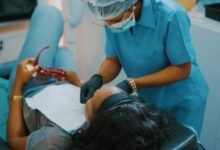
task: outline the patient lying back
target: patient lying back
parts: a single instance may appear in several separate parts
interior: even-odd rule
[[[79,99],[79,88],[76,84],[72,84],[74,79],[72,78],[71,82],[59,82],[47,85],[44,89],[40,91],[31,97],[24,97],[24,103],[21,101],[13,99],[10,102],[10,107],[7,138],[8,142],[12,148],[17,150],[22,149],[29,149],[33,150],[42,149],[66,149],[99,150],[142,150],[151,149],[149,150],[159,149],[168,136],[167,131],[169,130],[168,125],[170,118],[164,112],[156,111],[142,103],[138,100],[116,87],[106,87],[96,91],[93,97],[84,105],[80,104]],[[25,64],[34,60],[25,60],[19,65],[17,70],[16,79],[22,76],[26,78],[23,81],[19,80],[15,80],[12,90],[12,95],[22,95],[22,87],[38,69],[37,66],[30,72],[24,69]],[[82,125],[86,122],[85,126]]]

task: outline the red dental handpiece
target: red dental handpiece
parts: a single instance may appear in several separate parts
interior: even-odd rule
[[[61,79],[65,79],[66,77],[66,72],[60,69],[56,68],[46,68],[40,67],[39,72],[38,70],[38,74],[43,76],[48,77],[56,78],[60,80]],[[39,64],[39,60],[42,52],[45,50],[49,49],[49,46],[42,48],[39,52],[36,58],[36,60],[35,60],[33,65],[35,66]]]
[[[58,80],[62,79],[66,79],[66,72],[61,69],[57,68],[45,68],[47,69],[42,69],[39,71],[39,75],[40,74],[44,76],[55,78],[60,79]]]

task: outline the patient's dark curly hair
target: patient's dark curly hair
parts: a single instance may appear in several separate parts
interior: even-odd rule
[[[130,103],[125,104],[97,113],[94,117],[89,126],[85,129],[79,129],[76,134],[73,135],[73,140],[72,149],[77,150],[159,150],[164,141],[167,139],[166,130],[167,125],[170,119],[167,114],[155,110],[139,102],[135,101]]]

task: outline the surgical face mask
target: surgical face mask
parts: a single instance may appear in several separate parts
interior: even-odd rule
[[[108,26],[111,30],[113,33],[120,33],[124,32],[130,28],[134,26],[135,26],[136,22],[135,18],[134,11],[133,11],[130,17],[129,17],[121,22],[116,23],[109,26]]]

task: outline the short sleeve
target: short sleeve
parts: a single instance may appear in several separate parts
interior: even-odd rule
[[[48,125],[48,126],[43,127],[33,132],[28,136],[26,146],[26,150],[45,150],[60,149],[64,149],[70,146],[71,144],[71,139],[70,135],[66,133],[58,127],[52,125]]]
[[[165,50],[169,60],[172,65],[177,65],[192,61],[193,57],[192,55],[194,50],[192,44],[190,36],[190,21],[186,12],[182,10],[178,10],[174,15],[173,13],[169,21],[168,26],[166,38]]]
[[[116,54],[116,46],[114,40],[114,36],[112,32],[111,34],[111,31],[107,28],[105,28],[106,37],[105,52],[105,53],[107,57],[117,57]]]

